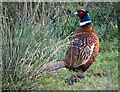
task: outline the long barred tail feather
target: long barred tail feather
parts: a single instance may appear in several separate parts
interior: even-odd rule
[[[59,61],[57,62],[56,62],[49,64],[44,67],[43,68],[41,72],[46,72],[55,70],[66,67],[66,65],[64,61]]]

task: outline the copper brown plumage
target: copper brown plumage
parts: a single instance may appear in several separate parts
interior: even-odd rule
[[[65,62],[69,69],[70,68],[76,68],[80,66],[83,71],[85,71],[94,60],[97,55],[99,48],[99,41],[97,36],[91,24],[87,24],[87,25],[80,27],[73,33],[70,39],[70,46],[69,44],[68,49],[66,53],[65,59],[62,61],[66,61]]]
[[[82,77],[83,77],[83,72],[85,72],[93,62],[95,59],[98,53],[99,47],[99,42],[97,34],[96,34],[92,25],[92,23],[87,11],[83,9],[81,9],[79,10],[73,14],[76,14],[80,19],[80,25],[77,29],[70,37],[70,43],[67,49],[65,57],[62,61],[60,61],[53,63],[50,65],[44,67],[42,71],[43,72],[47,71],[54,70],[64,67],[71,69],[77,72],[78,73],[74,76],[70,77],[70,80],[73,82],[77,80]]]

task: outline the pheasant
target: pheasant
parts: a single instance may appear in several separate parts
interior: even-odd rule
[[[57,69],[65,67],[76,72],[76,75],[70,77],[70,82],[75,82],[79,81],[80,78],[84,78],[84,74],[83,74],[89,67],[94,61],[98,53],[99,49],[99,40],[97,35],[93,28],[91,19],[90,18],[89,13],[88,11],[83,9],[78,9],[80,10],[77,10],[74,14],[78,16],[80,18],[80,22],[79,26],[75,32],[74,31],[70,37],[70,44],[68,46],[65,57],[63,60],[53,63],[48,65],[43,68],[42,72],[48,71],[52,71]]]

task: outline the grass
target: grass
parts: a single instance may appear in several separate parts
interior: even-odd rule
[[[13,48],[12,48],[15,55],[14,49],[18,48],[17,53],[17,57],[15,54],[16,57],[12,57],[14,61],[14,58],[17,58],[16,65],[14,66],[16,66],[14,70],[12,70],[14,75],[13,76],[9,69],[12,63],[9,63],[7,60],[3,67],[8,66],[8,68],[4,69],[3,76],[2,88],[3,90],[7,89],[14,90],[21,89],[19,90],[26,89],[45,90],[96,90],[114,90],[118,89],[118,56],[117,45],[117,41],[111,42],[113,41],[107,41],[107,40],[100,43],[100,51],[98,56],[95,61],[85,73],[86,77],[85,78],[80,80],[81,81],[75,84],[71,85],[70,86],[67,82],[66,84],[66,79],[70,77],[70,76],[74,74],[74,72],[69,70],[65,68],[54,71],[44,74],[39,74],[36,78],[30,79],[31,74],[33,74],[40,71],[40,70],[42,66],[47,64],[50,62],[55,62],[64,58],[66,49],[69,41],[68,40],[69,36],[64,39],[51,37],[52,36],[50,31],[44,30],[38,27],[34,27],[34,30],[29,32],[29,36],[28,34],[27,36],[26,31],[31,30],[33,29],[27,28],[22,31],[26,34],[20,34],[15,38],[20,42],[16,44],[15,44]],[[3,50],[4,56],[5,57],[7,51]],[[7,61],[8,63],[10,65],[7,65]],[[7,46],[3,47],[6,48]]]
[[[109,52],[100,52],[97,58],[96,59],[96,60],[90,68],[85,72],[86,76],[85,78],[80,80],[81,81],[75,84],[71,85],[70,85],[65,82],[66,80],[66,78],[70,77],[70,76],[75,73],[71,71],[68,71],[70,70],[63,68],[64,69],[60,69],[38,77],[38,82],[41,84],[43,84],[42,89],[53,90],[114,90],[118,89],[118,68],[117,53],[118,55],[117,51],[113,52],[107,51]]]
[[[117,22],[115,8],[116,3],[71,3],[31,3],[26,3],[1,3],[1,20],[0,37],[3,39],[0,39],[0,46],[3,48],[0,48],[0,56],[2,56],[2,65],[1,63],[2,69],[0,66],[0,71],[2,71],[2,84],[0,84],[0,90],[24,90],[28,89],[34,90],[32,89],[39,90],[93,90],[98,89],[102,90],[113,89],[118,89],[118,52],[117,50],[118,46],[116,36],[118,28],[117,27]],[[66,83],[66,79],[70,77],[74,72],[64,68],[44,74],[39,73],[37,77],[30,78],[32,74],[40,71],[42,66],[52,62],[55,62],[64,58],[66,49],[69,43],[69,37],[70,33],[74,31],[78,25],[78,18],[73,16],[72,13],[78,8],[83,8],[90,10],[90,15],[94,22],[96,32],[97,32],[100,39],[100,49],[99,54],[95,61],[92,65],[85,73],[86,77],[76,84],[70,85]],[[114,14],[114,19],[113,17]]]

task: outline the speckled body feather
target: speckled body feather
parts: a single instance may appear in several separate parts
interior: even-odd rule
[[[87,25],[81,27],[77,27],[79,28],[72,34],[70,39],[70,43],[67,50],[66,54],[65,59],[62,60],[65,61],[66,64],[68,68],[77,69],[77,68],[80,69],[80,68],[84,71],[92,64],[94,60],[98,53],[99,47],[99,41],[97,36],[91,24],[87,24]]]

